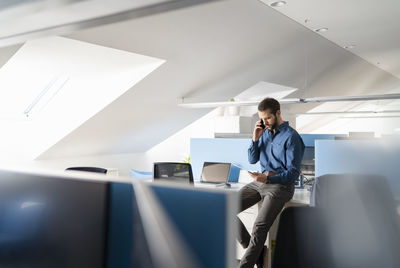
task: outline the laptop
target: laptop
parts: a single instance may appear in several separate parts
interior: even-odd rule
[[[227,184],[228,182],[229,175],[230,173],[231,163],[208,162],[204,162],[200,181],[203,183],[222,184]]]

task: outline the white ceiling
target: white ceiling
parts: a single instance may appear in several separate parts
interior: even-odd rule
[[[210,109],[184,109],[177,106],[182,97],[195,101],[226,101],[261,81],[299,89],[287,97],[313,97],[392,93],[400,92],[400,79],[392,74],[394,70],[389,73],[348,51],[298,23],[257,0],[228,0],[206,4],[84,30],[68,35],[69,38],[158,58],[165,59],[166,63],[52,147],[41,155],[41,159],[71,156],[145,152],[154,146],[210,111]],[[305,112],[318,106],[315,103],[284,107],[285,112]],[[321,121],[308,123],[304,128],[311,131],[321,124]],[[325,16],[340,17],[343,12],[338,11]],[[327,34],[332,32],[333,26],[327,25],[330,29]],[[365,1],[357,1],[361,7]],[[347,105],[338,103],[339,108]],[[10,55],[15,50],[9,49]],[[381,52],[384,54],[393,49]],[[382,65],[387,63],[382,59]]]
[[[324,37],[342,47],[352,45],[356,46],[348,50],[382,69],[395,75],[400,78],[400,1],[396,0],[297,0],[285,0],[287,4],[273,9],[285,15],[311,30],[313,30],[324,27],[328,28],[327,32],[319,33]],[[274,1],[262,0],[267,4]]]
[[[189,124],[207,113],[210,109],[186,109],[176,107],[182,97],[196,101],[226,101],[260,81],[264,81],[299,89],[288,97],[311,97],[390,93],[400,91],[400,79],[382,70],[270,8],[257,0],[232,0],[212,3],[85,30],[71,34],[70,38],[159,58],[166,59],[166,63],[122,96],[44,153],[41,158],[51,158],[67,156],[97,154],[145,152]],[[305,112],[317,106],[315,104],[285,107],[288,112]],[[319,125],[315,122],[305,126],[305,130],[314,128]]]
[[[383,0],[379,1],[365,0],[286,0],[286,5],[279,7],[269,7],[313,31],[325,27],[329,30],[318,34],[331,41],[341,47],[350,46],[355,46],[346,49],[376,66],[400,78],[400,25],[399,21],[400,15],[400,1],[396,0]],[[360,107],[373,105],[376,110],[399,110],[400,106],[398,101],[379,101],[381,102],[355,103],[336,103],[319,105],[314,111],[323,111],[356,110]],[[299,130],[303,132],[322,132],[325,124],[335,124],[339,125],[343,123],[343,119],[338,116],[328,116],[324,115],[306,119],[311,122],[304,126],[299,126]],[[390,120],[380,119],[380,123],[387,125],[392,124],[397,120],[396,125],[400,126],[400,119],[395,119]],[[399,93],[399,89],[394,88],[390,93]],[[268,5],[274,1],[264,1]],[[372,120],[369,124],[375,124]]]

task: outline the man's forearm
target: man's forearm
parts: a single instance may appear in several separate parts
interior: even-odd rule
[[[293,183],[300,174],[300,172],[296,170],[290,169],[292,170],[287,170],[282,172],[275,175],[274,176],[270,174],[268,178],[268,180],[272,183],[288,184]]]
[[[259,161],[259,157],[260,153],[259,152],[258,143],[253,141],[249,149],[248,150],[248,159],[250,164],[254,164],[258,162]]]
[[[274,176],[278,174],[278,173],[272,171],[268,171],[266,170],[262,173],[265,174],[267,176]]]

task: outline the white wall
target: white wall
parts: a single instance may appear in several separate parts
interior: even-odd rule
[[[174,161],[181,162],[190,155],[190,138],[209,138],[214,137],[214,122],[216,111],[214,110],[173,135],[152,148],[146,152],[141,153],[123,154],[116,154],[98,155],[69,158],[63,158],[48,160],[42,160],[32,161],[3,163],[5,166],[52,170],[56,170],[61,171],[68,167],[75,166],[93,166],[107,168],[117,168],[120,176],[129,176],[129,170],[134,169],[144,171],[152,171],[153,162],[162,161]]]

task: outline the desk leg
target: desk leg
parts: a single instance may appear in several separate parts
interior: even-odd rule
[[[275,247],[276,238],[279,224],[279,221],[281,213],[279,213],[279,214],[275,220],[268,233],[265,245],[266,249],[264,257],[264,268],[271,268],[272,266],[272,261],[273,251]],[[286,207],[297,206],[307,206],[307,204],[299,203],[290,201],[288,202],[287,202],[282,210],[286,208]],[[258,203],[259,207],[261,206],[261,203]]]

